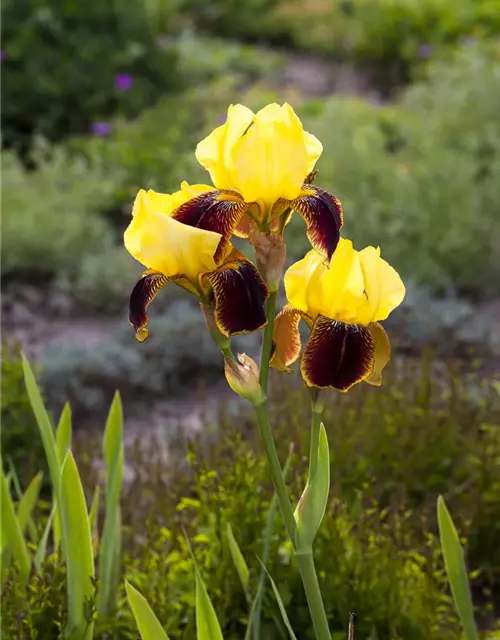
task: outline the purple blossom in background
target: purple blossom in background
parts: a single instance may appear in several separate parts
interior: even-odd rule
[[[432,46],[428,44],[423,44],[418,47],[418,56],[422,59],[428,59],[432,54]]]
[[[111,132],[111,125],[106,122],[94,122],[91,126],[90,130],[93,135],[100,136],[108,136]]]
[[[6,55],[4,50],[2,49],[0,49],[0,60],[2,61],[6,59]]]
[[[227,117],[227,113],[224,113],[219,116],[219,122],[221,125],[225,124]]]
[[[114,83],[116,88],[121,91],[127,91],[132,88],[134,83],[134,79],[132,75],[125,73],[117,74],[114,79]]]

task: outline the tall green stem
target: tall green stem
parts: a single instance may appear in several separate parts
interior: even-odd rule
[[[261,354],[260,375],[259,381],[262,388],[267,397],[269,370],[269,365],[271,354],[273,335],[275,312],[277,295],[277,291],[271,291],[266,304],[266,308],[267,324],[264,331]]]
[[[295,535],[296,523],[271,430],[269,422],[267,392],[273,333],[274,320],[277,292],[271,292],[267,302],[266,311],[268,322],[265,328],[262,347],[260,377],[260,383],[266,397],[263,403],[253,405],[255,412],[259,430],[264,446],[270,470],[278,501],[289,537],[295,550],[296,546]],[[305,592],[317,640],[332,640],[317,577],[312,551],[305,553],[296,554],[297,561]],[[319,435],[320,413],[318,413],[317,421],[317,428],[313,429],[316,442],[314,459],[317,463],[317,455]],[[313,411],[313,424],[315,420]]]

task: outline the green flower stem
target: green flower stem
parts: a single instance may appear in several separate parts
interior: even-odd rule
[[[266,398],[262,403],[254,404],[254,408],[259,430],[264,446],[277,498],[289,537],[295,550],[296,546],[295,537],[296,523],[275,445],[269,421],[267,393],[275,311],[277,292],[271,292],[267,302],[266,311],[268,321],[264,333],[261,358],[260,383]],[[295,554],[299,568],[317,640],[332,640],[317,577],[313,556],[312,549],[306,553]],[[313,459],[317,462],[317,455],[321,417],[321,411],[313,411],[313,420],[314,428],[311,435],[316,439],[316,453]],[[313,397],[313,405],[319,409],[320,405],[316,405]]]
[[[266,308],[267,324],[264,331],[261,354],[260,372],[259,381],[265,395],[267,396],[268,381],[269,373],[269,364],[271,356],[276,302],[278,291],[271,291],[268,300],[267,298]]]
[[[296,523],[273,438],[269,422],[267,399],[262,403],[254,406],[259,430],[264,446],[279,505],[283,516],[288,535],[295,550],[295,537]],[[299,568],[317,640],[331,640],[327,619],[316,573],[312,551],[295,555]]]
[[[278,501],[285,523],[288,534],[295,547],[295,532],[296,524],[292,508],[280,464],[269,422],[268,409],[268,404],[267,399],[260,404],[254,406],[258,427],[264,446],[267,458]]]
[[[302,580],[317,640],[331,640],[331,636],[316,571],[312,550],[306,553],[296,555]]]

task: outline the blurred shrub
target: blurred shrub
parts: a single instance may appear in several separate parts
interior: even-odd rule
[[[341,60],[364,66],[374,72],[378,84],[382,89],[389,90],[395,85],[410,79],[414,70],[429,58],[456,45],[473,40],[479,40],[500,34],[500,4],[498,0],[460,0],[453,3],[447,0],[345,0],[331,3],[319,1],[314,3],[302,1],[283,4],[278,12],[293,43],[301,49],[332,55]]]
[[[3,461],[14,465],[21,481],[29,481],[38,471],[47,469],[43,447],[25,388],[22,366],[18,348],[4,343],[1,348],[1,419],[2,427],[0,431]]]
[[[39,133],[53,142],[71,134],[90,131],[92,123],[104,121],[115,115],[134,116],[164,93],[171,91],[179,85],[175,54],[169,49],[159,48],[153,36],[142,1],[116,2],[108,0],[80,3],[74,0],[59,0],[49,3],[44,0],[6,0],[3,7],[3,54],[2,134],[4,144],[25,150],[33,133]],[[131,80],[117,78],[120,74],[130,76]]]
[[[119,223],[124,227],[128,222],[130,204],[140,188],[169,192],[179,189],[180,181],[210,183],[209,174],[198,163],[195,158],[196,144],[224,121],[229,103],[244,99],[236,94],[245,87],[250,77],[243,73],[244,80],[236,73],[225,74],[218,71],[219,63],[212,59],[210,46],[206,55],[203,63],[195,64],[195,52],[181,56],[187,72],[199,86],[173,98],[165,97],[152,108],[145,111],[133,122],[120,121],[115,123],[113,135],[106,138],[91,137],[72,139],[69,144],[71,149],[84,153],[92,164],[100,165],[106,173],[122,175],[114,194],[116,206],[122,206],[126,216]],[[220,63],[220,67],[232,66],[233,57],[230,48],[223,48],[226,62]],[[216,47],[213,51],[213,58],[217,58]],[[275,62],[279,65],[279,58],[274,57]],[[187,47],[192,45],[186,40]]]
[[[427,78],[409,90],[399,104],[387,107],[356,98],[332,98],[325,103],[323,113],[308,123],[308,128],[321,139],[326,150],[319,162],[317,183],[340,196],[345,208],[345,233],[359,246],[370,244],[381,245],[384,256],[406,276],[441,290],[456,287],[458,291],[476,294],[492,294],[500,292],[500,265],[497,259],[500,234],[500,193],[497,187],[500,180],[500,120],[497,107],[500,100],[499,47],[472,46],[458,52],[451,60],[430,64]],[[299,221],[290,230],[291,254],[297,256],[308,249]]]
[[[248,0],[244,4],[237,0],[214,0],[209,3],[202,0],[183,0],[183,12],[192,23],[202,32],[213,33],[223,37],[248,41],[261,41],[269,38],[275,41],[287,38],[286,26],[278,16],[277,9],[284,4],[284,0]]]
[[[135,263],[123,249],[116,250],[118,235],[102,212],[113,208],[119,173],[103,167],[96,161],[92,165],[81,155],[70,154],[60,148],[49,149],[46,145],[37,145],[37,170],[27,171],[14,152],[6,151],[2,152],[3,204],[2,228],[3,244],[2,259],[2,279],[7,291],[14,291],[20,282],[30,282],[36,285],[46,285],[71,295],[72,299],[85,303],[87,309],[98,308],[112,309],[123,303],[137,274]]]

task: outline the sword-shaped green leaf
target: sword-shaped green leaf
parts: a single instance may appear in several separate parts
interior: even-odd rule
[[[32,480],[25,492],[22,496],[18,504],[17,513],[18,518],[23,534],[27,527],[30,526],[30,536],[35,544],[36,542],[36,528],[32,520],[32,514],[37,502],[43,479],[43,472],[39,472]]]
[[[477,640],[477,630],[474,618],[473,608],[463,550],[454,524],[441,495],[438,499],[438,521],[441,544],[447,573],[454,601],[462,623],[467,640]]]
[[[45,526],[44,530],[34,557],[34,563],[37,574],[40,574],[42,569],[44,559],[45,559],[47,548],[49,534],[52,526],[55,513],[56,509],[56,504],[54,503],[48,519]]]
[[[26,357],[22,353],[22,363],[26,388],[32,409],[34,413],[41,437],[45,452],[49,468],[51,480],[54,490],[58,489],[60,478],[60,466],[55,435],[50,419],[46,410],[34,375]]]
[[[2,565],[2,582],[5,577],[5,573],[8,568],[7,563],[7,558],[13,557],[17,563],[22,581],[26,582],[29,576],[31,565],[31,559],[14,506],[4,473],[2,469],[3,465],[0,461],[1,503],[1,523]]]
[[[68,620],[66,630],[66,637],[84,640],[91,640],[93,632],[93,623],[88,621],[85,614],[89,603],[94,597],[94,563],[89,518],[83,489],[77,466],[71,451],[68,451],[61,470],[60,494],[61,530],[66,555],[67,575],[68,609]]]
[[[118,587],[120,544],[121,546],[120,507],[119,503],[123,470],[124,451],[123,446],[123,418],[122,407],[119,393],[117,392],[110,407],[104,435],[104,454],[106,465],[105,500],[105,518],[100,550],[99,567],[100,586],[97,607],[99,616],[105,618],[109,615],[116,600],[116,591]]]
[[[230,523],[227,523],[227,538],[229,547],[233,562],[238,574],[248,602],[250,602],[249,577],[249,570],[239,546],[234,536]]]
[[[141,636],[143,640],[169,640],[168,636],[150,606],[145,597],[127,581],[125,581],[125,587],[128,601]]]
[[[62,463],[66,457],[67,451],[71,448],[72,432],[71,411],[70,406],[67,402],[63,407],[56,431],[56,443],[59,462]],[[54,546],[58,549],[61,539],[61,529],[59,513],[56,506],[54,514],[53,523]],[[54,500],[57,504],[57,499],[54,488]]]

